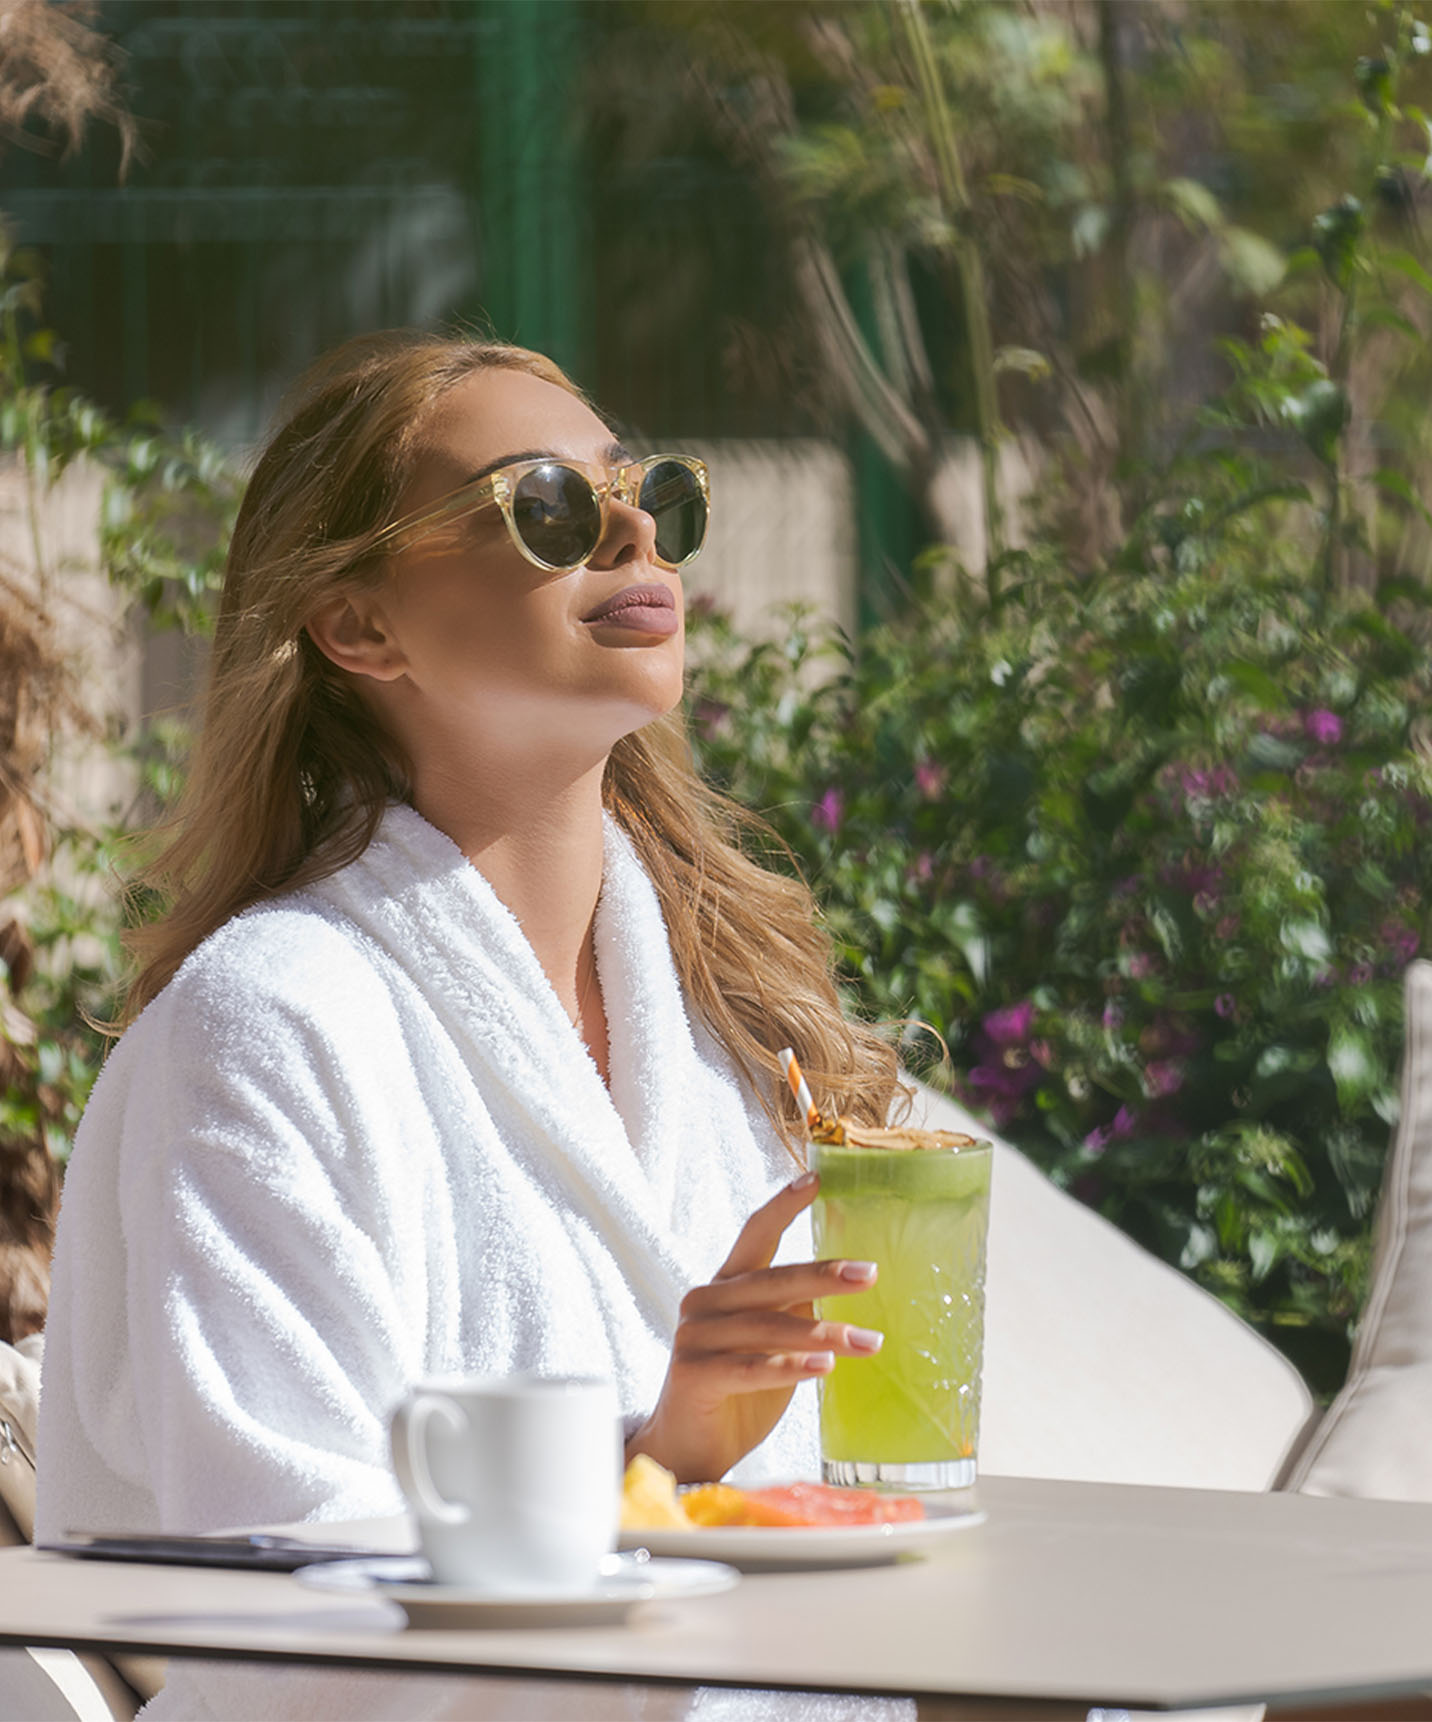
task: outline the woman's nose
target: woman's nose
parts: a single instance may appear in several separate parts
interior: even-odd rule
[[[652,516],[635,505],[613,496],[608,499],[607,514],[601,539],[588,561],[588,566],[615,568],[636,561],[654,561],[656,527]]]

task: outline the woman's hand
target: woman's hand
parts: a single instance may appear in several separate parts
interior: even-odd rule
[[[686,1483],[718,1479],[769,1433],[785,1410],[797,1382],[829,1373],[837,1356],[867,1356],[879,1350],[883,1335],[847,1324],[817,1321],[813,1308],[814,1298],[855,1293],[874,1284],[877,1270],[873,1263],[833,1260],[772,1268],[770,1264],[783,1232],[817,1194],[818,1178],[809,1172],[789,1184],[750,1217],[714,1281],[690,1292],[683,1301],[667,1375],[655,1411],[627,1444],[626,1459],[647,1453]]]

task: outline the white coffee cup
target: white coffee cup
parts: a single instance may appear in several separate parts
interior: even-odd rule
[[[391,1425],[392,1456],[399,1481],[414,1510],[421,1543],[436,1582],[509,1594],[581,1594],[595,1585],[601,1560],[616,1546],[623,1438],[615,1387],[609,1379],[516,1377],[457,1376],[418,1383],[395,1413]]]

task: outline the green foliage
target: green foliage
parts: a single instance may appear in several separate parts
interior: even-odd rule
[[[746,643],[714,615],[693,627],[695,740],[705,770],[774,825],[822,902],[853,1008],[903,1029],[910,1062],[937,1058],[928,1023],[949,1048],[930,1068],[1067,1187],[1269,1331],[1324,1393],[1340,1384],[1369,1266],[1371,1213],[1398,1101],[1402,970],[1428,942],[1432,876],[1432,766],[1423,732],[1432,691],[1432,597],[1403,561],[1410,528],[1432,520],[1417,483],[1422,424],[1371,419],[1380,404],[1357,365],[1372,340],[1385,378],[1417,374],[1432,280],[1358,195],[1341,195],[1314,217],[1279,304],[1250,336],[1222,341],[1228,386],[1192,416],[1165,459],[1126,473],[1125,526],[1087,573],[1070,570],[1055,497],[1024,548],[1004,554],[1001,592],[947,594],[851,643],[796,616],[783,643]],[[1386,8],[1389,42],[1356,76],[1366,137],[1360,193],[1410,168],[1395,139],[1421,112],[1398,104],[1399,76],[1427,36],[1408,11]],[[1221,209],[1190,180],[1162,187],[1186,221],[1217,229]],[[1379,448],[1367,499],[1348,469],[1353,439]],[[1329,354],[1294,314],[1311,301],[1338,331]]]
[[[33,548],[42,590],[51,571],[38,530],[39,503],[75,460],[86,459],[102,467],[106,480],[101,515],[101,555],[112,580],[127,592],[154,625],[206,632],[222,573],[222,562],[242,486],[230,456],[192,431],[165,432],[151,403],[137,403],[123,425],[60,380],[65,347],[57,333],[39,323],[43,299],[42,266],[36,253],[14,249],[0,220],[0,451],[19,457],[23,465],[37,532]]]
[[[171,436],[143,404],[121,425],[60,380],[64,351],[58,334],[40,324],[43,279],[35,256],[10,250],[0,225],[0,449],[18,460],[26,488],[30,563],[0,601],[30,590],[34,624],[51,643],[64,622],[68,568],[54,563],[47,544],[45,500],[72,464],[84,459],[104,471],[99,550],[108,574],[153,628],[206,632],[241,485],[227,456],[190,431]],[[46,805],[44,782],[55,749],[79,728],[128,764],[135,799],[98,823],[49,816],[48,853],[38,876],[6,899],[4,918],[22,922],[35,960],[25,977],[0,975],[0,992],[14,995],[0,1022],[6,1041],[0,1066],[9,1077],[0,1093],[0,1139],[41,1140],[63,1161],[108,1041],[99,1026],[114,1017],[119,1001],[121,902],[115,887],[115,853],[127,830],[172,800],[187,739],[182,723],[164,719],[128,736],[79,697],[80,666],[60,664],[56,681],[62,697],[47,698],[47,757],[35,801]]]
[[[119,925],[109,874],[113,859],[113,841],[73,830],[55,835],[44,875],[26,890],[24,907],[36,965],[18,995],[24,1039],[11,1042],[11,1079],[0,1091],[0,1140],[42,1140],[57,1161],[67,1160],[75,1130],[102,1060],[106,1039],[97,1025],[112,1019],[119,1005],[117,978],[120,972]],[[18,1024],[7,1023],[7,1039]]]
[[[697,737],[702,765],[742,801],[761,810],[791,847],[822,903],[854,1005],[885,1022],[923,1019],[949,1042],[952,1086],[1069,1188],[1278,1336],[1324,1388],[1336,1385],[1364,1281],[1369,1213],[1395,1108],[1402,968],[1427,941],[1432,882],[1432,768],[1412,740],[1432,679],[1422,642],[1384,605],[1355,599],[1319,609],[1298,569],[1264,564],[1258,536],[1229,519],[1172,558],[1149,543],[1138,565],[1078,581],[1051,575],[1031,583],[998,616],[939,607],[867,634],[857,651],[796,626],[783,644],[748,645],[710,618],[694,632]],[[933,1043],[912,1033],[905,1055],[928,1060]]]

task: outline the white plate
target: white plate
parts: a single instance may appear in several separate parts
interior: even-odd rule
[[[519,1596],[469,1587],[437,1585],[430,1580],[427,1562],[420,1557],[371,1557],[350,1561],[332,1561],[301,1568],[294,1576],[311,1588],[352,1596],[379,1594],[400,1604],[413,1627],[432,1629],[462,1629],[614,1623],[621,1620],[636,1604],[658,1600],[682,1600],[725,1592],[740,1581],[737,1570],[707,1559],[653,1559],[645,1550],[606,1557],[594,1588],[574,1594]]]
[[[949,1536],[984,1522],[986,1515],[973,1500],[926,1496],[924,1520],[845,1527],[765,1527],[717,1526],[689,1529],[623,1531],[618,1545],[625,1550],[647,1549],[653,1556],[721,1561],[744,1571],[881,1565],[910,1554],[922,1554]]]

